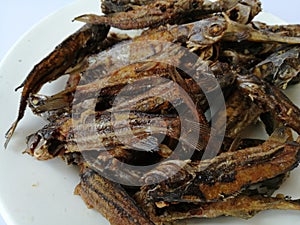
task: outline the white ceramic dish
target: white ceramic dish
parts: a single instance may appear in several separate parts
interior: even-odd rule
[[[7,149],[0,150],[0,212],[8,225],[64,225],[68,224],[77,225],[102,225],[109,224],[101,215],[93,210],[88,209],[80,198],[72,194],[75,186],[79,181],[77,169],[66,165],[60,160],[52,160],[45,162],[41,162],[21,153],[25,148],[25,136],[37,130],[45,122],[28,112],[20,123]],[[16,117],[20,94],[13,91],[22,81],[35,64],[44,57],[59,43],[66,37],[82,25],[70,22],[74,17],[84,13],[99,13],[98,0],[80,0],[51,15],[25,34],[12,49],[0,65],[0,102],[2,106],[0,112],[1,124],[0,133],[1,137],[0,144],[2,149],[4,141],[4,134]],[[254,225],[270,224],[277,225],[281,224],[290,225],[298,224],[300,220],[300,212],[286,211],[270,211],[260,213],[252,219],[247,221],[235,218],[223,218],[204,220],[205,224],[215,225],[219,224]],[[300,186],[300,168],[292,172],[291,176],[279,191],[290,195],[296,198],[300,196],[299,190]],[[296,104],[300,105],[299,84],[286,91]],[[260,19],[271,23],[282,23],[279,19],[269,14],[262,14]],[[189,220],[187,224],[191,225],[202,224],[203,220]],[[255,136],[261,136],[258,132]]]

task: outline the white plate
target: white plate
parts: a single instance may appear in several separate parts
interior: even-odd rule
[[[44,122],[29,112],[20,123],[7,149],[0,150],[0,212],[8,225],[64,225],[68,224],[77,225],[85,224],[90,225],[109,224],[100,214],[87,208],[80,197],[73,195],[74,188],[79,181],[78,172],[75,168],[66,165],[60,160],[53,160],[41,162],[21,153],[25,148],[25,136],[39,129]],[[4,141],[4,134],[16,117],[20,95],[20,92],[14,93],[14,88],[20,84],[31,69],[37,63],[44,57],[59,43],[66,37],[82,25],[81,23],[72,23],[71,21],[74,17],[84,13],[99,13],[98,0],[80,0],[53,14],[29,31],[14,47],[0,65],[0,102],[2,106],[0,112],[1,124],[0,133],[1,137],[0,144],[2,148]],[[222,218],[205,220],[206,224],[214,225],[221,224],[257,225],[266,224],[278,225],[283,223],[287,225],[299,224],[300,218],[300,213],[291,211],[281,212],[270,211],[261,213],[248,221],[235,218]],[[292,172],[291,176],[279,191],[295,197],[300,197],[299,189],[300,185],[300,168]],[[292,100],[300,105],[299,85],[287,91]],[[265,14],[260,18],[273,23],[282,23],[279,19],[269,14]],[[201,220],[191,220],[187,224],[201,224]]]

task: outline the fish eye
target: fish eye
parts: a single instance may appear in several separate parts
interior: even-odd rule
[[[213,24],[208,28],[208,32],[210,36],[215,37],[221,35],[223,31],[223,27],[219,24]]]

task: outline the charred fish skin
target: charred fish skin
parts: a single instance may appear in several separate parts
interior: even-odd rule
[[[116,114],[115,118],[108,112],[102,112],[97,114],[95,120],[93,120],[93,114],[90,115],[91,120],[83,124],[80,119],[77,121],[73,121],[75,132],[66,139],[69,143],[67,152],[86,150],[95,150],[102,151],[109,147],[122,145],[130,147],[134,149],[140,149],[143,151],[156,151],[158,146],[157,144],[159,139],[155,137],[155,134],[161,134],[169,136],[176,139],[180,136],[180,131],[179,127],[180,121],[177,115],[159,115],[142,113],[136,112],[132,113],[124,112],[120,112]],[[76,142],[76,145],[71,144]]]
[[[82,80],[86,79],[86,81],[81,81],[79,85],[83,84],[92,83],[109,76],[111,72],[117,70],[121,67],[136,63],[145,61],[148,62],[156,62],[159,60],[166,63],[172,63],[178,67],[184,54],[186,53],[181,46],[187,44],[192,49],[202,49],[206,47],[209,47],[220,40],[226,28],[225,20],[221,17],[216,16],[201,21],[189,24],[169,26],[150,33],[149,31],[129,41],[124,41],[121,43],[113,46],[110,50],[88,57],[87,61],[91,62],[82,76]],[[118,59],[121,52],[126,52],[125,59],[121,61]],[[142,43],[145,48],[139,48]]]
[[[81,92],[86,94],[82,97],[86,101],[90,96],[94,96],[98,90],[98,99],[97,104],[101,104],[101,102],[107,101],[108,103],[110,97],[113,98],[117,95],[124,86],[133,82],[137,80],[141,80],[147,77],[167,77],[171,72],[168,67],[158,63],[136,63],[124,67],[108,76],[85,85],[85,81],[81,80],[81,75],[80,73],[79,81],[75,79],[76,84],[70,87],[69,86],[64,90],[56,94],[51,96],[47,96],[36,94],[31,94],[29,98],[29,105],[33,112],[38,115],[45,117],[49,120],[55,119],[55,117],[59,118],[58,117],[65,113],[71,114],[72,107],[76,102],[77,99],[74,99],[75,92],[77,93],[76,97],[78,97]],[[96,87],[101,87],[101,91]],[[152,64],[148,66],[147,64]],[[75,74],[72,76],[76,76]]]
[[[261,145],[233,152],[222,153],[211,160],[203,160],[199,162],[186,162],[186,168],[183,166],[179,173],[169,179],[156,185],[142,187],[147,192],[148,200],[172,202],[208,202],[220,200],[235,196],[252,185],[267,179],[270,179],[294,169],[299,164],[299,152],[300,148],[299,143],[293,142],[284,143],[291,138],[289,132],[281,131],[277,129],[270,139]],[[171,161],[166,163],[162,163],[155,169],[144,176],[145,183],[149,182],[154,183],[157,175],[158,179],[162,171],[168,172],[169,168],[180,164],[176,161]],[[257,174],[258,169],[261,173]],[[184,177],[188,180],[183,179]]]
[[[198,11],[202,14],[210,14],[216,12],[220,12],[231,8],[239,2],[236,0],[231,1],[227,0],[210,1],[196,0],[190,0],[186,1],[182,0],[163,0],[165,1],[153,2],[143,6],[139,6],[135,7],[127,12],[120,12],[109,14],[104,16],[100,16],[92,14],[88,14],[77,17],[74,19],[82,22],[94,24],[109,24],[114,27],[126,30],[131,29],[137,29],[149,27],[153,27],[165,24],[174,22],[174,20],[181,16],[189,13]]]
[[[97,26],[93,25],[85,25],[80,29],[66,39],[60,44],[55,48],[56,49],[34,67],[25,80],[16,90],[23,87],[20,103],[18,115],[16,120],[6,134],[6,138],[5,147],[6,147],[19,121],[23,118],[24,114],[27,104],[27,100],[30,94],[36,94],[45,83],[56,79],[64,74],[66,70],[75,65],[87,55],[91,54],[97,47],[100,42],[105,39],[110,28],[108,26],[102,25]]]
[[[118,113],[116,118],[114,119],[109,111],[102,112],[91,112],[85,119],[85,123],[81,122],[81,118],[76,119],[69,116],[51,122],[41,129],[27,138],[27,148],[25,152],[40,160],[46,160],[68,153],[93,150],[102,151],[108,150],[113,147],[122,146],[126,149],[130,148],[134,149],[138,148],[144,151],[156,151],[158,147],[159,137],[153,136],[156,134],[161,134],[169,136],[175,139],[180,137],[180,121],[177,115],[159,115],[136,112],[131,112],[126,111]],[[93,131],[93,134],[88,133],[89,129]],[[83,138],[77,133],[83,133]],[[80,129],[78,132],[74,129]]]
[[[185,203],[152,202],[145,202],[145,197],[141,192],[137,192],[134,197],[138,203],[149,216],[154,223],[163,224],[169,222],[176,222],[183,219],[198,218],[214,218],[222,216],[231,216],[246,219],[252,218],[255,215],[261,211],[266,210],[278,209],[281,210],[300,210],[300,199],[291,200],[287,197],[268,197],[261,195],[248,196],[242,194],[236,197],[227,199],[223,201],[198,203],[193,204]]]
[[[80,184],[76,188],[74,193],[81,196],[81,197],[90,208],[93,208],[98,211],[109,220],[111,225],[117,225],[121,224],[128,225],[154,225],[154,223],[150,220],[142,209],[137,206],[135,202],[121,186],[121,185],[112,182],[102,177],[92,170],[87,168],[83,168],[81,174],[81,180]]]
[[[225,12],[230,15],[232,19],[236,19],[242,23],[247,19],[246,23],[247,22],[252,20],[261,10],[261,2],[258,0],[240,0],[235,4],[230,6],[234,6]],[[109,14],[119,12],[125,12],[133,10],[137,6],[145,6],[155,1],[153,0],[116,0],[118,1],[112,0],[102,0],[101,5],[102,12],[105,14]],[[229,2],[223,1],[224,2],[219,1],[215,2],[216,1],[208,1],[204,3],[206,11],[210,12],[214,12],[218,9],[219,10],[226,9],[225,5]],[[197,12],[195,12],[193,16],[197,17]],[[200,9],[198,13],[203,14]]]

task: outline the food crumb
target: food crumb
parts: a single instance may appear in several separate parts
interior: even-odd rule
[[[38,187],[39,185],[38,181],[37,183],[32,184],[32,187]]]

